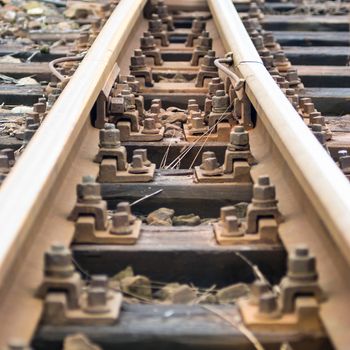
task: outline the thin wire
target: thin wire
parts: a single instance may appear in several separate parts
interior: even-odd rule
[[[168,146],[160,164],[160,169],[165,168],[170,148],[171,145],[173,141],[175,133],[175,130],[173,130],[173,134],[169,142]]]
[[[62,57],[55,59],[49,62],[49,68],[51,72],[55,77],[61,81],[64,81],[66,78],[56,70],[55,66],[56,64],[71,61],[78,61],[82,60],[85,56],[85,54],[81,54],[74,56]]]
[[[231,319],[225,314],[220,310],[214,307],[207,305],[200,305],[204,308],[213,313],[222,319],[230,324],[235,328],[241,332],[254,346],[256,350],[264,350],[264,348],[260,342],[252,332],[248,329],[246,327],[241,321],[237,320],[237,322]]]
[[[217,125],[225,118],[225,114],[233,104],[233,100],[228,107],[226,109],[221,115],[218,119],[217,122],[202,135],[197,139],[187,151],[185,154],[178,156],[180,157],[179,160],[171,167],[173,168],[188,154],[190,150],[192,150],[199,141],[206,136],[207,136],[206,139],[203,144],[199,151],[200,152],[202,148],[203,148],[209,137],[214,130]],[[197,151],[196,157],[198,156],[198,152]],[[191,167],[193,164],[192,162]]]
[[[244,262],[250,266],[256,278],[266,283],[271,287],[270,283],[261,271],[258,266],[254,264],[246,257],[238,252],[235,252],[234,250],[234,254],[244,261]]]
[[[160,189],[150,194],[146,195],[130,204],[130,207],[135,205],[139,203],[144,200],[154,196],[162,192],[163,190],[164,189]]]
[[[198,156],[202,150],[209,138],[216,125],[221,121],[221,118],[223,119],[224,118],[224,114],[223,113],[222,117],[218,119],[217,124],[216,122],[212,128],[212,131],[208,134],[204,142],[201,146],[199,150],[195,156],[195,157],[192,162],[189,168],[191,169],[193,166]],[[230,104],[224,113],[225,113],[226,113],[229,108],[233,105],[233,102],[230,103]]]

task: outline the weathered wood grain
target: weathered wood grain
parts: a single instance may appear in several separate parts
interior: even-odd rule
[[[263,29],[271,30],[286,31],[284,30],[305,31],[349,31],[349,21],[348,16],[338,16],[330,15],[326,16],[288,15],[266,15],[262,21]]]
[[[322,88],[329,87],[337,87],[337,88],[350,86],[350,66],[343,67],[345,66],[295,66],[301,79],[303,83],[306,87],[318,87]]]
[[[240,350],[249,350],[253,348],[249,340],[233,326],[202,306],[198,305],[131,305],[123,304],[121,316],[117,324],[111,326],[91,327],[80,327],[76,326],[64,327],[41,326],[36,335],[33,345],[36,350],[62,350],[62,342],[64,337],[73,333],[83,333],[88,335],[90,339],[102,346],[104,350],[126,349],[131,350],[173,350],[177,349],[206,350],[227,350],[231,349]],[[283,332],[276,334],[267,331],[256,333],[257,337],[267,349],[279,349],[282,342],[289,342],[294,349],[323,350],[330,350],[332,347],[322,334],[311,335],[307,333],[301,336],[290,332]],[[234,319],[239,315],[236,306],[222,305],[214,308],[223,313],[230,319]]]

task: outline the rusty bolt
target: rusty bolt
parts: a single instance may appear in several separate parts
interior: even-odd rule
[[[153,104],[157,104],[161,107],[159,108],[162,108],[162,103],[161,99],[152,99],[151,104],[151,105]]]
[[[255,2],[251,2],[250,5],[248,13],[249,17],[254,18],[258,18],[260,15],[260,10],[256,3]]]
[[[241,148],[246,148],[247,145],[249,148],[249,133],[245,130],[243,126],[235,126],[233,131],[230,134],[230,143],[235,146],[237,146]]]
[[[130,203],[128,202],[119,202],[116,208],[116,212],[119,213],[127,213],[129,219],[129,223],[131,224],[135,222],[136,218],[132,213],[131,210]]]
[[[189,100],[188,103],[189,101],[188,105],[188,109],[187,107],[188,112],[199,112],[199,105],[194,101],[196,100]]]
[[[150,166],[151,164],[152,163],[148,160],[147,149],[135,149],[133,152],[134,155],[141,155],[143,163],[146,166]]]
[[[87,305],[85,311],[89,313],[104,313],[108,312],[107,297],[107,289],[102,287],[94,287],[90,286],[88,289],[87,294]]]
[[[269,200],[275,200],[276,197],[275,186],[271,184],[269,176],[265,175],[263,175],[258,177],[258,182],[254,185],[253,192],[253,196],[254,200],[262,201]]]
[[[203,31],[199,37],[198,40],[198,49],[202,50],[203,51],[207,51],[211,49],[212,47],[212,38],[210,38],[209,33],[208,31]]]
[[[325,133],[322,128],[322,125],[318,124],[310,124],[311,130],[318,141],[324,146],[326,141],[325,137]]]
[[[261,50],[265,48],[263,38],[261,35],[258,35],[252,38],[253,43],[257,50]]]
[[[152,14],[152,17],[150,21],[149,20],[149,25],[148,29],[150,33],[159,33],[163,31],[162,22],[162,21],[157,14]]]
[[[300,99],[300,106],[303,110],[304,106],[304,104],[307,103],[311,103],[311,101],[312,103],[311,98],[307,97],[304,97]]]
[[[148,168],[143,164],[142,156],[133,154],[132,161],[128,170],[130,173],[135,174],[139,174],[146,173],[148,172]]]
[[[253,24],[248,17],[242,17],[242,21],[244,26],[246,29],[248,33],[248,34],[252,33],[255,29],[253,25]]]
[[[95,181],[94,177],[88,175],[82,177],[82,183],[78,184],[76,189],[77,195],[77,201],[80,203],[98,204],[101,200],[102,199],[101,195],[101,191],[100,184]]]
[[[325,126],[325,120],[323,116],[319,115],[318,116],[314,116],[312,117],[314,118],[310,119],[310,123],[313,124],[319,124],[323,126]],[[322,129],[323,131],[323,128]]]
[[[286,57],[284,52],[282,51],[277,51],[274,55],[275,63],[278,67],[278,65],[286,63],[289,60]]]
[[[208,92],[210,96],[213,96],[217,90],[224,90],[224,84],[221,79],[222,78],[216,77],[214,78],[212,78],[208,85]]]
[[[234,206],[224,206],[226,207],[221,207],[220,212],[220,219],[223,223],[226,219],[226,217],[231,216],[236,216],[237,212],[236,207]]]
[[[128,88],[122,90],[121,93],[121,94],[124,99],[124,103],[126,110],[131,110],[135,109],[135,97],[133,93],[132,94],[132,90],[129,86]]]
[[[99,139],[100,147],[103,148],[116,148],[121,146],[120,137],[120,131],[116,128],[114,124],[110,123],[105,123],[104,127],[105,128],[100,130],[99,135]]]
[[[296,95],[295,94],[295,89],[291,88],[287,88],[289,89],[286,89],[286,95],[287,97],[292,96]]]
[[[210,158],[206,158],[203,163],[203,170],[210,171],[216,170],[219,166],[219,164],[215,156]]]
[[[212,98],[212,106],[213,112],[221,113],[227,111],[227,109],[229,105],[229,97],[225,92],[224,90],[217,90],[215,94]]]
[[[277,310],[278,305],[277,304],[277,296],[272,292],[266,292],[261,295],[259,299],[259,313],[265,315],[274,314]]]
[[[228,217],[227,215],[224,224],[224,225],[226,232],[227,235],[238,236],[244,235],[243,234],[243,233],[239,231],[240,224],[236,216],[232,215],[229,215]]]
[[[200,111],[195,111],[191,110],[190,112],[191,122],[193,118],[199,118],[203,119]]]
[[[305,103],[304,101],[303,108],[304,112],[307,114],[309,114],[315,111],[314,104],[311,102],[309,102]]]
[[[276,67],[270,67],[268,70],[272,77],[274,75],[279,75],[279,73]]]
[[[146,66],[145,61],[145,54],[144,56],[141,49],[135,49],[134,52],[134,56],[131,57],[131,67],[134,68],[143,68]]]
[[[72,257],[71,252],[65,245],[58,243],[54,243],[49,250],[45,252],[44,257],[44,270],[45,276],[57,277],[62,278],[67,278],[72,276],[74,272],[74,267],[72,263]]]
[[[199,117],[193,117],[191,120],[192,128],[195,129],[200,129],[204,127],[204,122],[203,118]]]
[[[33,111],[38,113],[41,114],[45,113],[46,111],[46,103],[44,103],[38,102],[33,105]]]
[[[159,114],[161,110],[159,109],[161,109],[159,104],[155,104],[155,103],[151,105],[150,112],[158,115]]]
[[[141,50],[151,50],[155,49],[156,46],[155,39],[149,32],[144,32],[143,37],[140,38],[140,46]]]
[[[92,275],[91,278],[90,286],[94,288],[98,287],[107,288],[108,286],[108,277],[105,275]]]
[[[321,115],[321,113],[320,112],[315,110],[316,111],[314,111],[309,114],[310,122],[311,123],[313,123],[314,119],[315,117],[317,121],[317,117],[320,117]],[[314,123],[317,124],[321,124],[319,123]]]
[[[137,80],[136,80],[135,76],[131,75],[128,75],[126,78],[125,84],[126,83],[127,83],[133,93],[139,93],[140,91],[140,82]]]
[[[142,133],[147,134],[158,134],[159,132],[158,128],[156,126],[156,122],[154,118],[151,118],[149,117],[144,119]]]
[[[217,67],[215,66],[214,62],[216,58],[215,55],[215,51],[211,50],[209,50],[205,56],[204,56],[202,65],[201,66],[202,69],[204,70],[217,71]]]
[[[265,67],[268,68],[272,67],[273,63],[273,56],[267,48],[264,48],[259,50],[259,55],[260,55]],[[271,72],[270,73],[271,75]]]
[[[124,211],[122,211],[115,213],[112,217],[112,227],[110,230],[111,234],[122,235],[128,235],[132,233],[132,226],[130,226],[130,222],[128,213]]]
[[[291,85],[298,85],[300,82],[300,78],[298,76],[297,70],[294,68],[289,68],[287,71],[286,75],[286,79],[288,80]]]
[[[202,163],[204,163],[204,161],[208,158],[214,158],[216,157],[214,152],[212,151],[205,151],[207,152],[203,152],[202,157]]]
[[[307,246],[301,245],[295,248],[288,256],[288,269],[287,276],[293,280],[302,281],[312,281],[317,280],[316,261],[315,257],[311,254]]]
[[[195,18],[192,22],[192,24],[191,29],[192,33],[199,34],[205,29],[206,23],[200,19],[199,18]]]
[[[27,116],[25,120],[25,125],[27,128],[32,125],[36,123],[35,122],[34,118],[30,116],[27,114]]]
[[[169,16],[168,11],[168,7],[164,2],[163,0],[158,0],[157,7],[157,12],[160,17],[161,18],[165,18]]]
[[[268,31],[267,31],[263,33],[263,38],[264,44],[266,47],[270,47],[270,48],[275,46],[276,44],[273,33]]]

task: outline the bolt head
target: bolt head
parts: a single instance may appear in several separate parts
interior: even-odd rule
[[[249,133],[246,131],[245,131],[244,127],[240,126],[236,126],[232,132],[230,134],[230,143],[234,145],[241,146],[245,146],[249,145]]]
[[[45,275],[48,276],[62,277],[63,278],[72,276],[74,272],[74,267],[72,263],[72,259],[71,252],[67,247],[62,244],[58,243],[54,243],[49,250],[45,252],[44,257],[44,267]]]
[[[316,264],[316,260],[314,256],[310,253],[308,247],[304,245],[294,247],[294,250],[289,254],[288,259],[288,271],[287,276],[292,279],[297,280],[316,280],[317,278]]]
[[[224,206],[226,207],[221,207],[220,212],[220,219],[221,221],[225,221],[227,216],[236,216],[237,212],[236,207],[234,206]]]

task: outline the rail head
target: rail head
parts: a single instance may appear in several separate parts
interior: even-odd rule
[[[293,177],[303,196],[312,207],[312,213],[316,213],[317,217],[310,218],[312,222],[316,222],[315,231],[308,240],[314,247],[316,255],[319,259],[318,265],[326,275],[321,276],[325,288],[331,293],[327,302],[321,306],[320,316],[336,349],[347,349],[350,337],[347,330],[350,319],[347,310],[349,306],[348,296],[349,290],[348,270],[350,263],[350,186],[348,181],[334,162],[310,131],[262,64],[256,50],[245,29],[231,0],[208,0],[209,6],[224,44],[227,51],[233,52],[235,70],[245,81],[245,91],[250,101],[256,109],[260,125],[269,133],[270,141],[266,143],[274,145],[289,168],[288,173]],[[295,232],[292,239],[285,237],[284,242],[288,248],[291,243],[303,243],[306,239],[302,232]]]

